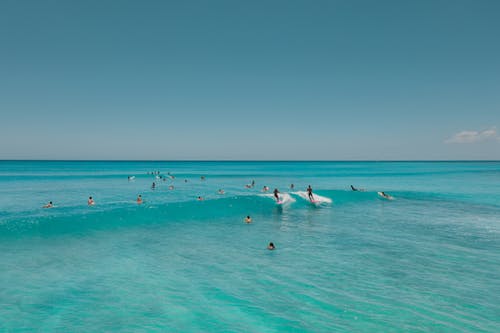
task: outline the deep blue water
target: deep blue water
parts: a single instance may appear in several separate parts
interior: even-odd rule
[[[500,332],[500,162],[76,162],[54,161],[0,161],[0,332],[301,332]],[[315,205],[291,192],[304,191],[310,184],[316,195],[332,199],[334,203]],[[261,191],[264,185],[290,195],[291,202],[279,206]],[[169,171],[176,179],[155,178],[151,171],[159,171],[163,178]],[[376,194],[382,190],[393,196],[395,200],[385,200]],[[93,207],[86,205],[89,195],[96,199]],[[271,252],[265,248],[271,240],[277,249]],[[49,200],[54,202],[55,208],[42,209]],[[145,201],[141,206],[135,202],[140,193]],[[250,225],[243,222],[248,214],[254,219]],[[366,192],[350,191],[351,184]],[[256,187],[245,188],[253,179]]]

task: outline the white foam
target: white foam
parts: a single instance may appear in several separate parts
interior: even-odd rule
[[[296,201],[290,194],[286,193],[279,193],[278,197],[279,196],[281,204],[286,204],[291,203]],[[265,197],[269,198],[276,202],[276,199],[273,193],[268,193],[264,194],[258,194],[258,196]]]
[[[312,203],[319,204],[329,204],[333,202],[330,198],[318,195],[318,194],[313,193],[313,197],[314,201],[311,201],[307,192],[305,191],[296,191],[298,192],[293,192],[291,193],[297,195],[300,197]]]

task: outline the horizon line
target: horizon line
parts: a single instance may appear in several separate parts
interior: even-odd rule
[[[0,162],[32,162],[36,161],[41,162],[500,162],[500,159],[495,160],[483,159],[469,159],[465,160],[459,159],[445,159],[441,160],[423,159],[408,160],[404,159],[400,160],[396,159],[383,159],[379,160],[367,159],[366,160],[360,159],[348,160],[350,159],[340,160],[314,160],[316,159],[305,160],[293,159],[295,160],[278,159],[274,160],[270,159],[263,160],[255,159],[183,159],[157,160],[151,159],[0,159]]]

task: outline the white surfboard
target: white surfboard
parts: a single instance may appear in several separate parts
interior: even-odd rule
[[[312,201],[309,197],[308,193],[305,191],[296,191],[298,192],[293,192],[291,193],[297,195],[300,197],[305,200],[306,200],[311,203],[316,205],[325,204],[330,204],[333,202],[332,199],[313,193],[312,197],[313,197]]]

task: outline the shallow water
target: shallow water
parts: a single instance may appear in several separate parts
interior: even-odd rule
[[[500,162],[40,162],[0,161],[0,331],[77,332],[127,331],[248,332],[498,332],[500,322]],[[264,184],[287,193],[292,182],[296,191],[303,191],[310,183],[317,194],[332,199],[333,203],[316,206],[292,193],[295,201],[277,206],[272,197],[261,196]],[[163,176],[170,172],[176,179],[163,181],[146,172],[160,170]],[[379,198],[376,191],[384,191],[396,197],[392,202]],[[141,206],[134,203],[138,193],[146,200]],[[40,208],[50,200],[57,206],[52,209]],[[91,194],[97,204],[89,208],[86,203]],[[265,250],[270,240],[277,246],[275,251]],[[243,223],[246,215],[252,215],[253,224]],[[367,192],[350,192],[351,184]],[[255,188],[245,188],[253,179]],[[127,176],[135,176],[135,181],[127,182]],[[219,188],[226,190],[224,196],[217,193]],[[150,189],[153,181],[157,182],[157,189]]]

